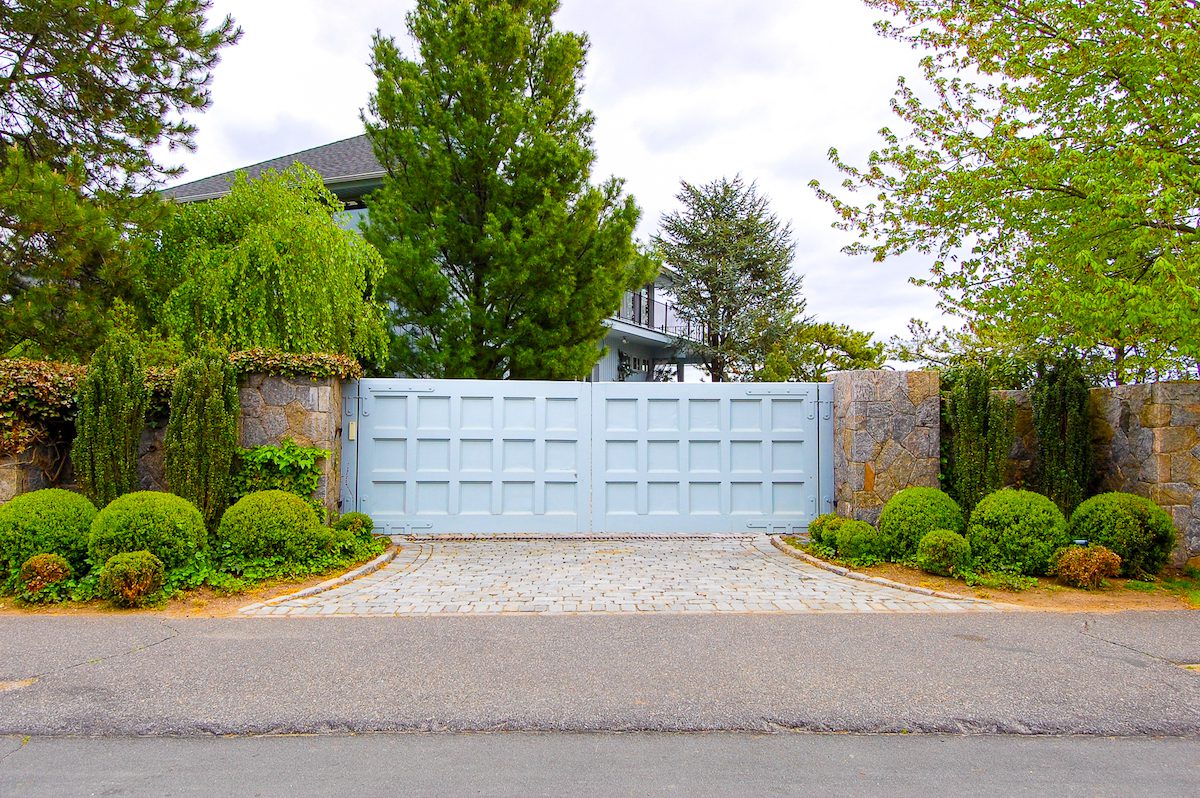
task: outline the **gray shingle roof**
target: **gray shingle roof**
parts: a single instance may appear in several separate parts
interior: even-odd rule
[[[283,170],[298,161],[312,168],[319,173],[327,184],[358,179],[376,178],[384,175],[384,170],[375,157],[369,141],[364,134],[336,142],[268,160],[260,163],[164,189],[162,193],[183,202],[213,198],[228,193],[229,185],[237,171],[245,171],[250,178],[255,178],[268,169]]]

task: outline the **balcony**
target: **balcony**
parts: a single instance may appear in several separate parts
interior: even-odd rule
[[[690,322],[679,317],[674,306],[669,303],[649,299],[644,292],[626,292],[623,297],[620,308],[613,316],[618,319],[645,328],[680,338],[702,342],[704,334],[704,325],[698,322]]]

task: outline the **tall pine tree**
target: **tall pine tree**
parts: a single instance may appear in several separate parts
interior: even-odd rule
[[[651,279],[655,266],[639,252],[632,237],[640,212],[616,178],[594,187],[590,182],[595,157],[591,135],[594,117],[579,104],[587,48],[586,36],[553,29],[558,0],[419,0],[406,22],[420,53],[411,59],[402,54],[393,38],[376,35],[370,64],[379,83],[363,119],[377,156],[387,171],[382,188],[370,198],[366,236],[382,253],[387,269],[379,295],[392,306],[394,329],[390,368],[416,377],[581,379],[599,358],[605,319],[618,309],[623,293]]]

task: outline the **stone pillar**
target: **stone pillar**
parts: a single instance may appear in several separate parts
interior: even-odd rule
[[[940,424],[939,375],[935,372],[873,371],[834,372],[828,377],[833,387],[834,469],[836,511],[842,516],[876,522],[885,502],[901,489],[912,486],[937,487],[940,467]]]
[[[1170,514],[1180,534],[1180,540],[1173,557],[1174,564],[1182,564],[1190,554],[1200,553],[1200,382],[1165,382],[1092,389],[1090,397],[1095,464],[1100,490],[1131,492],[1151,499]]]
[[[279,377],[251,374],[242,379],[239,389],[241,412],[239,423],[239,439],[242,446],[278,445],[287,437],[302,446],[324,448],[332,454],[320,462],[321,476],[316,495],[331,512],[337,512],[340,496],[340,425],[342,401],[341,381],[335,378]]]

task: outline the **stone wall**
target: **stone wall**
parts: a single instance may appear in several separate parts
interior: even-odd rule
[[[53,486],[55,478],[60,471],[62,457],[54,446],[34,446],[18,455],[7,455],[0,458],[0,505],[20,494]]]
[[[342,400],[341,381],[332,378],[280,377],[249,375],[242,382],[239,392],[241,411],[239,423],[240,444],[245,447],[280,443],[286,437],[303,446],[319,447],[330,451],[331,455],[321,461],[321,476],[316,496],[334,513],[340,500],[340,424]]]
[[[940,415],[939,396],[940,381],[937,372],[875,371],[836,372],[828,376],[833,388],[834,464],[835,498],[837,512],[844,516],[875,522],[887,500],[898,491],[909,486],[937,487],[940,467],[939,436]]]
[[[1092,492],[1123,491],[1148,497],[1170,513],[1182,536],[1175,557],[1177,563],[1200,551],[1200,382],[1165,382],[1091,389],[1090,396],[1094,461]],[[1023,485],[1028,482],[1038,447],[1032,423],[1032,405],[1028,391],[1004,391],[996,393],[1017,403],[1016,433],[1008,474],[1009,485]]]

